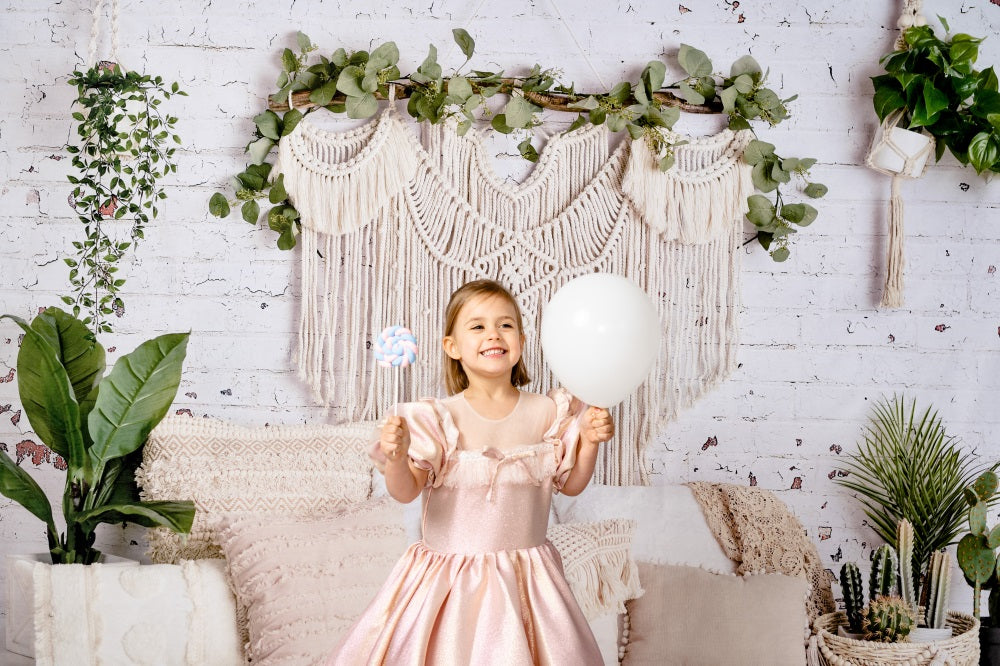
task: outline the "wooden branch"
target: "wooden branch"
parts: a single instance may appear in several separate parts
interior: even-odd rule
[[[668,91],[659,91],[654,93],[654,98],[665,106],[678,108],[684,112],[704,114],[719,114],[724,112],[720,102],[698,105],[692,104]],[[578,109],[567,108],[573,103],[569,95],[549,92],[523,92],[524,97],[536,105],[549,110],[571,113],[581,113]],[[298,91],[291,95],[294,108],[304,110],[317,106],[309,98],[311,91]],[[405,84],[393,84],[396,90],[395,95],[396,100],[409,98],[414,86]],[[289,111],[290,107],[287,102],[276,102],[273,94],[268,96],[268,109],[277,112]],[[503,79],[501,92],[509,92],[519,81],[515,79]],[[338,91],[330,103],[344,103],[347,97]],[[376,98],[382,100],[388,99],[384,94],[376,93]],[[578,94],[576,98],[585,99],[588,94]],[[628,104],[635,104],[635,98],[629,98]]]

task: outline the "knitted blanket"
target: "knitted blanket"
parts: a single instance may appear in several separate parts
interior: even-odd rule
[[[725,484],[702,482],[687,483],[701,507],[707,522],[727,556],[740,564],[736,573],[777,573],[804,578],[810,582],[811,589],[807,607],[810,623],[823,614],[836,610],[830,582],[821,562],[817,548],[810,540],[800,522],[782,501],[769,490]]]

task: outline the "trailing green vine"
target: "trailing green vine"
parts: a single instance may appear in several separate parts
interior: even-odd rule
[[[116,63],[103,62],[86,70],[75,70],[68,82],[78,88],[76,102],[83,110],[73,112],[78,144],[66,146],[75,172],[67,177],[73,186],[72,201],[86,234],[84,241],[74,241],[75,255],[64,259],[70,268],[69,277],[74,293],[61,297],[65,303],[72,306],[74,317],[86,312],[82,321],[96,332],[111,332],[108,316],[125,311],[120,291],[126,280],[117,275],[121,259],[143,238],[145,225],[158,214],[158,202],[167,197],[157,179],[175,170],[173,143],[180,144],[181,139],[172,131],[178,118],[161,113],[160,104],[174,95],[186,95],[176,82],[168,85],[161,78],[123,70]],[[128,224],[128,239],[118,238],[109,228],[115,221]]]
[[[749,197],[747,218],[757,229],[756,239],[778,262],[787,260],[789,236],[817,219],[817,210],[809,203],[785,203],[781,187],[796,177],[805,182],[803,193],[811,199],[825,196],[826,186],[808,181],[808,171],[815,159],[777,156],[772,145],[757,139],[751,120],[774,126],[789,116],[786,104],[796,97],[782,99],[765,85],[766,74],[752,57],[746,55],[732,64],[728,77],[716,73],[705,52],[682,44],[676,59],[687,76],[665,87],[666,66],[660,61],[649,61],[636,82],[621,81],[606,93],[581,93],[559,81],[560,71],[536,65],[525,76],[508,76],[503,73],[467,68],[474,54],[475,42],[464,29],[455,29],[453,35],[466,60],[447,78],[437,60],[437,48],[431,44],[427,56],[414,73],[401,77],[398,48],[389,41],[369,52],[340,49],[310,65],[311,55],[318,49],[304,33],[298,33],[298,54],[287,48],[283,52],[277,92],[269,98],[269,108],[255,117],[256,135],[246,148],[252,163],[236,177],[235,199],[216,192],[208,204],[212,214],[225,218],[237,204],[245,221],[257,225],[264,198],[271,206],[266,216],[269,227],[279,234],[277,244],[280,249],[292,249],[301,225],[298,213],[289,201],[281,178],[270,181],[269,153],[281,138],[291,132],[304,115],[319,107],[360,120],[375,115],[379,99],[388,99],[391,85],[396,99],[407,99],[407,112],[419,122],[438,123],[455,116],[459,135],[464,135],[478,119],[488,120],[495,131],[516,135],[521,156],[535,162],[539,156],[531,140],[543,109],[571,112],[577,115],[567,132],[588,125],[606,125],[611,132],[627,131],[632,140],[643,139],[658,158],[661,171],[674,166],[673,148],[680,144],[671,131],[683,111],[728,114],[730,128],[755,133],[743,157],[751,165],[754,185],[761,193]],[[499,93],[510,97],[497,114],[485,102]],[[763,194],[773,193],[773,201]]]

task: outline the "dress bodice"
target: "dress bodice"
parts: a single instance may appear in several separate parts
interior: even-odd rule
[[[555,452],[552,444],[544,442],[537,445],[521,447],[505,452],[492,448],[481,451],[459,451],[455,463],[448,471],[449,478],[439,487],[426,489],[424,496],[423,538],[428,547],[441,552],[469,554],[534,547],[544,543],[553,488],[552,477],[556,469]]]

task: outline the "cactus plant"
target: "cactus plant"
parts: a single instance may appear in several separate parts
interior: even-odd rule
[[[968,517],[970,532],[963,536],[958,545],[956,553],[959,564],[968,582],[974,589],[974,617],[980,617],[980,603],[981,591],[987,587],[992,587],[989,600],[990,608],[990,625],[995,626],[1000,625],[1000,616],[994,616],[993,609],[1000,611],[1000,586],[995,585],[1000,570],[996,550],[1000,543],[1000,524],[988,530],[986,523],[987,510],[998,487],[998,476],[992,471],[986,471],[969,488],[965,489],[965,498],[969,506]]]
[[[912,524],[905,518],[900,520],[897,526],[897,550],[899,565],[900,587],[900,597],[914,609],[918,608],[917,588],[917,581],[913,573],[914,534]]]
[[[926,583],[929,588],[928,604],[926,611],[926,625],[930,628],[944,628],[947,612],[947,605],[950,585],[951,563],[949,555],[943,551],[935,551],[932,555]]]
[[[866,640],[885,642],[900,642],[906,638],[916,623],[916,617],[912,608],[898,596],[881,596],[873,600],[863,612],[863,629]]]
[[[897,575],[898,569],[894,549],[888,545],[882,545],[874,552],[870,577],[869,594],[870,602],[881,596],[895,595],[897,588]]]
[[[862,579],[860,571],[856,563],[847,561],[842,567],[840,573],[840,583],[843,594],[850,631],[854,633],[862,633],[862,611],[864,607],[864,596]]]

